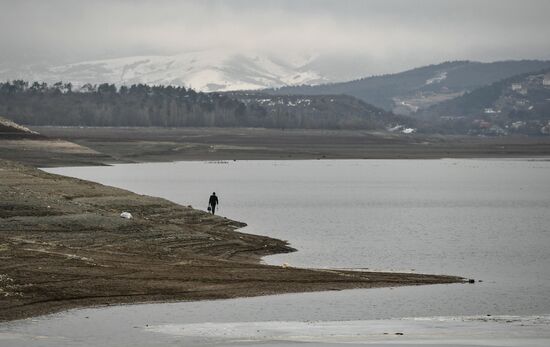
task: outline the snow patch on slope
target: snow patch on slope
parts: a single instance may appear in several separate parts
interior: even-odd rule
[[[428,85],[441,82],[447,78],[447,71],[443,71],[438,73],[433,77],[427,80],[426,80],[425,84]]]

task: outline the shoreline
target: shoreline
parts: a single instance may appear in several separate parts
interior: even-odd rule
[[[47,173],[18,163],[0,160],[0,191],[6,198],[0,206],[0,256],[3,260],[0,264],[0,322],[57,312],[74,308],[121,304],[219,299],[289,293],[412,285],[463,283],[465,279],[454,276],[339,270],[306,269],[260,264],[261,256],[294,251],[287,242],[263,236],[246,234],[237,230],[245,224],[175,204],[164,199],[135,194],[118,188]],[[134,218],[127,220],[118,216],[125,209],[131,210]]]
[[[112,163],[163,162],[179,161],[256,160],[333,159],[430,159],[453,158],[503,158],[550,157],[550,137],[491,137],[420,135],[401,135],[389,133],[345,130],[285,130],[254,128],[92,128],[70,127],[32,127],[43,135],[45,139],[0,140],[0,158],[18,161],[37,167],[106,165]]]

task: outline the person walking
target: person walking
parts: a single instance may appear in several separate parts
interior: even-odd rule
[[[213,192],[209,199],[209,209],[213,215],[214,213],[215,215],[215,209],[216,207],[219,203],[218,197],[217,197],[215,192]]]

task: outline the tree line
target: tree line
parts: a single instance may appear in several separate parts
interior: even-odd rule
[[[222,95],[201,93],[183,87],[163,86],[151,86],[143,84],[117,87],[113,84],[85,85],[75,91],[72,84],[59,82],[51,85],[35,82],[31,84],[25,81],[0,82],[0,113],[19,123],[31,125],[111,126],[230,126],[245,121],[248,116],[254,119],[257,115],[242,103]]]
[[[205,127],[229,127],[236,126],[278,128],[372,128],[378,126],[372,122],[372,112],[368,111],[369,121],[357,121],[366,116],[360,111],[351,113],[347,111],[343,116],[333,109],[324,110],[318,107],[290,107],[274,112],[272,108],[256,102],[245,102],[229,94],[197,92],[191,89],[177,86],[152,86],[144,84],[117,87],[113,84],[86,85],[76,88],[70,83],[59,82],[52,84],[14,80],[0,84],[0,114],[18,123],[29,125],[94,126],[139,126],[184,127],[188,126]]]

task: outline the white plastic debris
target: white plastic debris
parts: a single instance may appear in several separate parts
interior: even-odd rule
[[[122,212],[120,215],[121,218],[130,219],[134,218],[133,217],[131,213],[127,212]]]

